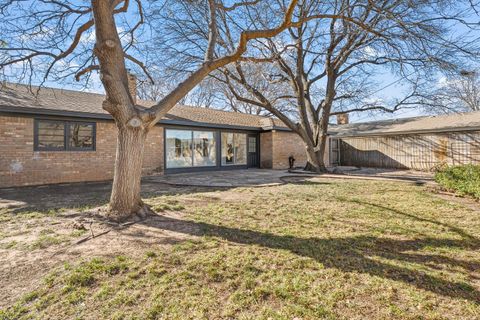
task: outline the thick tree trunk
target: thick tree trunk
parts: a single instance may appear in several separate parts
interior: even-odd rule
[[[323,148],[314,148],[316,149],[307,148],[307,163],[304,169],[304,170],[319,173],[328,171],[326,169],[326,167],[324,161],[324,151],[324,147],[323,150],[318,150]]]
[[[316,138],[307,135],[303,136],[300,134],[301,137],[304,142],[306,147],[307,159],[307,163],[304,170],[318,173],[327,172],[327,171],[324,159],[326,146],[327,136],[326,134],[321,134],[319,138],[315,139]],[[313,141],[317,141],[316,143]]]
[[[114,176],[110,201],[107,215],[112,219],[117,220],[123,220],[136,214],[143,216],[147,213],[147,208],[142,201],[140,192],[141,188],[142,165],[143,161],[144,147],[147,135],[147,130],[142,127],[118,126],[117,148],[116,153]]]

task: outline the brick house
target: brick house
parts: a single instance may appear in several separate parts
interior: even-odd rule
[[[0,90],[0,187],[6,187],[71,182],[110,180],[113,176],[116,141],[116,127],[110,115],[101,108],[104,95],[59,89],[43,88],[37,96],[32,95],[27,86],[7,83]],[[296,159],[295,166],[303,166],[306,161],[305,149],[301,139],[277,119],[254,115],[183,106],[177,106],[149,132],[146,146],[143,167],[145,175],[207,170],[225,170],[257,167],[261,168],[288,169],[288,159],[291,155]],[[137,104],[148,106],[154,102],[137,101]]]
[[[16,84],[6,84],[0,88],[0,187],[35,185],[56,183],[109,180],[113,177],[116,142],[116,127],[110,115],[102,109],[104,95],[59,89],[43,88],[37,96],[32,95],[28,87]],[[302,167],[306,162],[305,148],[301,139],[277,119],[260,116],[185,106],[176,106],[150,132],[147,139],[143,166],[144,174],[167,174],[180,172],[256,168],[285,169],[289,167],[288,157],[292,156],[296,159],[295,166]],[[480,111],[459,114],[409,118],[349,124],[347,115],[337,116],[337,125],[330,126],[324,163],[331,165],[404,169],[431,170],[439,165],[450,164],[480,163]],[[148,106],[154,102],[137,101],[137,104]]]

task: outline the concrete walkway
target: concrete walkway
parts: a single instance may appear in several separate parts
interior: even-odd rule
[[[398,170],[363,168],[341,167],[329,169],[330,173],[318,175],[300,170],[289,171],[285,170],[249,169],[201,172],[172,174],[159,176],[153,176],[145,178],[145,181],[161,183],[178,186],[219,187],[242,187],[263,186],[276,185],[296,181],[300,178],[304,180],[310,180],[330,178],[351,179],[382,180],[394,180],[425,183],[433,181],[433,176],[429,173],[407,170]]]

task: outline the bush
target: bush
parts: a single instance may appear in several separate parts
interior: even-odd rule
[[[456,193],[460,195],[467,195],[472,196],[477,199],[480,199],[480,165],[464,165],[460,166],[452,166],[441,169],[435,174],[435,181],[441,185],[445,189]]]

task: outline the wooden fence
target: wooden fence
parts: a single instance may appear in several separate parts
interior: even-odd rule
[[[445,164],[454,165],[472,163],[480,164],[480,132],[477,131],[473,132],[461,132],[455,133],[400,135],[382,136],[347,137],[339,138],[337,142],[331,142],[339,145],[339,155],[330,155],[339,159],[337,163],[344,166],[374,167],[383,168],[413,169],[426,171],[434,169],[438,165]]]

